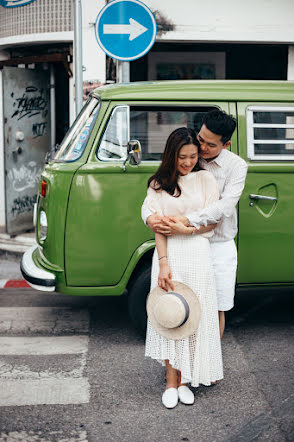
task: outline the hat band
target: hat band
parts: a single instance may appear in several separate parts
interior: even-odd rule
[[[169,292],[169,294],[171,294],[175,296],[183,303],[185,310],[185,317],[181,324],[180,324],[173,328],[175,328],[183,326],[186,322],[189,316],[189,306],[185,298],[181,295],[177,293],[173,292]]]

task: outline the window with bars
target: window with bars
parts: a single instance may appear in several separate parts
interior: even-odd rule
[[[247,129],[247,154],[249,159],[254,160],[294,160],[294,106],[284,107],[276,106],[249,106],[246,111]]]

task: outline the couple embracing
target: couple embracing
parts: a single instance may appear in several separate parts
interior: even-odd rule
[[[152,263],[150,303],[154,291],[169,292],[178,292],[176,301],[186,303],[181,290],[190,290],[197,299],[201,313],[199,324],[188,336],[181,336],[181,325],[172,331],[161,332],[148,315],[145,355],[157,360],[166,368],[166,387],[161,399],[165,407],[174,408],[179,400],[185,404],[194,404],[194,395],[187,384],[197,387],[201,384],[208,386],[223,378],[222,354],[220,341],[225,327],[225,312],[233,308],[237,262],[237,254],[234,238],[237,232],[237,219],[236,206],[243,190],[247,171],[247,163],[228,149],[236,124],[234,119],[221,110],[214,110],[205,114],[201,128],[197,135],[193,130],[183,127],[172,132],[167,140],[161,164],[156,173],[149,179],[147,195],[142,207],[142,219],[155,233],[156,246]],[[186,315],[182,324],[186,323],[189,313],[188,306],[184,304]]]

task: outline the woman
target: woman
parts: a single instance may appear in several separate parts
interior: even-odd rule
[[[210,385],[223,377],[221,348],[220,343],[218,316],[215,289],[210,256],[210,247],[208,237],[213,235],[212,227],[207,227],[199,234],[194,227],[187,227],[177,221],[175,215],[183,215],[204,207],[219,199],[217,184],[213,175],[206,171],[200,169],[198,162],[198,143],[195,132],[191,129],[183,127],[172,132],[167,141],[160,167],[154,175],[148,181],[147,204],[152,213],[167,217],[174,222],[178,234],[170,237],[165,236],[159,233],[155,233],[156,247],[153,257],[151,280],[151,290],[158,285],[165,290],[173,289],[172,279],[187,284],[198,296],[201,306],[201,319],[199,327],[195,333],[187,338],[175,341],[164,338],[155,331],[148,320],[146,340],[145,355],[157,360],[166,367],[166,388],[162,396],[162,402],[168,409],[177,406],[178,400],[186,404],[192,404],[195,396],[187,386],[187,382],[196,387],[201,384]]]

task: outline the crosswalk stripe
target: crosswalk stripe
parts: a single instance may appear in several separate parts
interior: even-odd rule
[[[0,355],[46,355],[69,354],[73,354],[86,353],[88,349],[88,336],[81,336],[76,335],[72,336],[63,336],[29,337],[0,337]]]
[[[87,377],[82,376],[85,368],[88,348],[89,314],[87,310],[56,306],[50,307],[0,307],[0,356],[0,406],[19,406],[61,404],[80,404],[89,402],[90,387]],[[56,361],[57,357],[62,358],[60,364]],[[26,337],[27,331],[31,335]],[[9,336],[3,336],[3,332]]]
[[[86,431],[77,431],[73,430],[61,431],[60,430],[50,431],[49,432],[45,430],[44,433],[40,430],[36,431],[28,431],[22,431],[0,432],[0,442],[48,442],[57,440],[61,442],[88,442],[87,434]]]
[[[65,378],[61,379],[51,378],[53,379],[29,380],[0,380],[0,406],[13,406],[61,404],[72,404],[89,403],[89,398],[90,386],[87,378]]]

